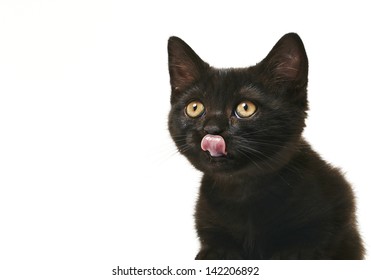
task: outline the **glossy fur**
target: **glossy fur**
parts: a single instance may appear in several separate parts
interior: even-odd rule
[[[307,107],[307,91],[308,61],[302,41],[297,34],[291,33],[282,37],[263,61],[252,67],[239,69],[217,69],[209,66],[184,42],[176,37],[170,37],[168,44],[170,81],[171,85],[171,111],[169,115],[169,131],[180,152],[203,174],[195,216],[201,247],[195,259],[363,259],[364,251],[355,218],[355,204],[352,189],[339,170],[324,161],[301,136],[305,123]],[[205,134],[221,135],[225,140],[228,156],[212,157],[199,146]],[[245,119],[237,117],[235,111],[237,104],[247,100],[253,102],[258,110],[250,117]],[[188,103],[195,100],[202,102],[206,111],[198,118],[191,118],[184,112]]]

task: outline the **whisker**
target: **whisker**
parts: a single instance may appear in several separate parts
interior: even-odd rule
[[[262,161],[269,167],[274,170],[274,167],[269,163],[271,162],[275,164],[280,164],[281,162],[280,158],[276,156],[268,156],[267,154],[256,148],[251,147],[249,144],[253,143],[256,144],[260,145],[260,144],[283,148],[287,147],[287,145],[279,145],[267,143],[263,143],[258,141],[252,141],[245,139],[239,139],[240,143],[239,144],[244,148],[239,148],[239,150],[243,150],[246,152],[250,153],[251,156],[254,156],[258,158]],[[292,172],[297,173],[299,172],[299,168],[297,168],[293,165],[292,164],[289,166],[285,166],[286,170],[288,170]]]
[[[256,162],[249,156],[250,155],[243,150],[238,148],[236,150],[241,154],[247,158],[259,169],[263,171],[265,170]]]
[[[250,154],[257,156],[255,157],[257,157],[262,161],[264,165],[266,165],[273,170],[274,170],[274,167],[268,162],[270,161],[266,161],[266,159],[271,160],[276,160],[272,157],[270,157],[260,151],[250,147],[244,147],[247,151],[254,152]]]

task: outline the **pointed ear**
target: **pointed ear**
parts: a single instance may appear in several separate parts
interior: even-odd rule
[[[288,33],[281,38],[272,49],[265,59],[261,62],[264,72],[266,73],[273,83],[280,83],[288,85],[295,88],[302,87],[307,85],[308,67],[308,60],[304,46],[302,41],[298,35],[294,33]]]
[[[177,37],[170,37],[168,41],[168,59],[169,65],[170,81],[173,93],[176,92],[180,92],[184,90],[190,86],[200,78],[203,71],[207,69],[208,64],[202,61],[199,57],[184,41]]]

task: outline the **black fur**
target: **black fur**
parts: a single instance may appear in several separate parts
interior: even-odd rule
[[[357,229],[353,191],[339,170],[324,161],[301,136],[305,123],[307,104],[307,90],[308,62],[303,43],[297,34],[291,33],[282,37],[263,61],[252,67],[239,69],[217,69],[209,66],[184,42],[176,37],[171,37],[168,43],[170,79],[171,83],[171,110],[168,124],[171,135],[181,153],[186,156],[193,165],[204,173],[195,214],[197,231],[201,242],[201,248],[195,259],[362,259],[364,255],[362,241]],[[207,134],[221,135],[226,142],[227,156],[213,157],[201,148],[201,140]],[[253,102],[257,109],[251,117],[244,119],[235,115],[236,105],[247,100]],[[201,101],[205,108],[204,113],[195,119],[190,117],[184,112],[188,102]]]

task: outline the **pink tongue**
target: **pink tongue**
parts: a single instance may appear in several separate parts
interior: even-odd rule
[[[213,157],[217,157],[224,156],[227,154],[226,149],[226,145],[224,140],[222,136],[216,135],[207,134],[202,140],[201,143],[201,149],[204,151],[209,151],[210,155]]]

